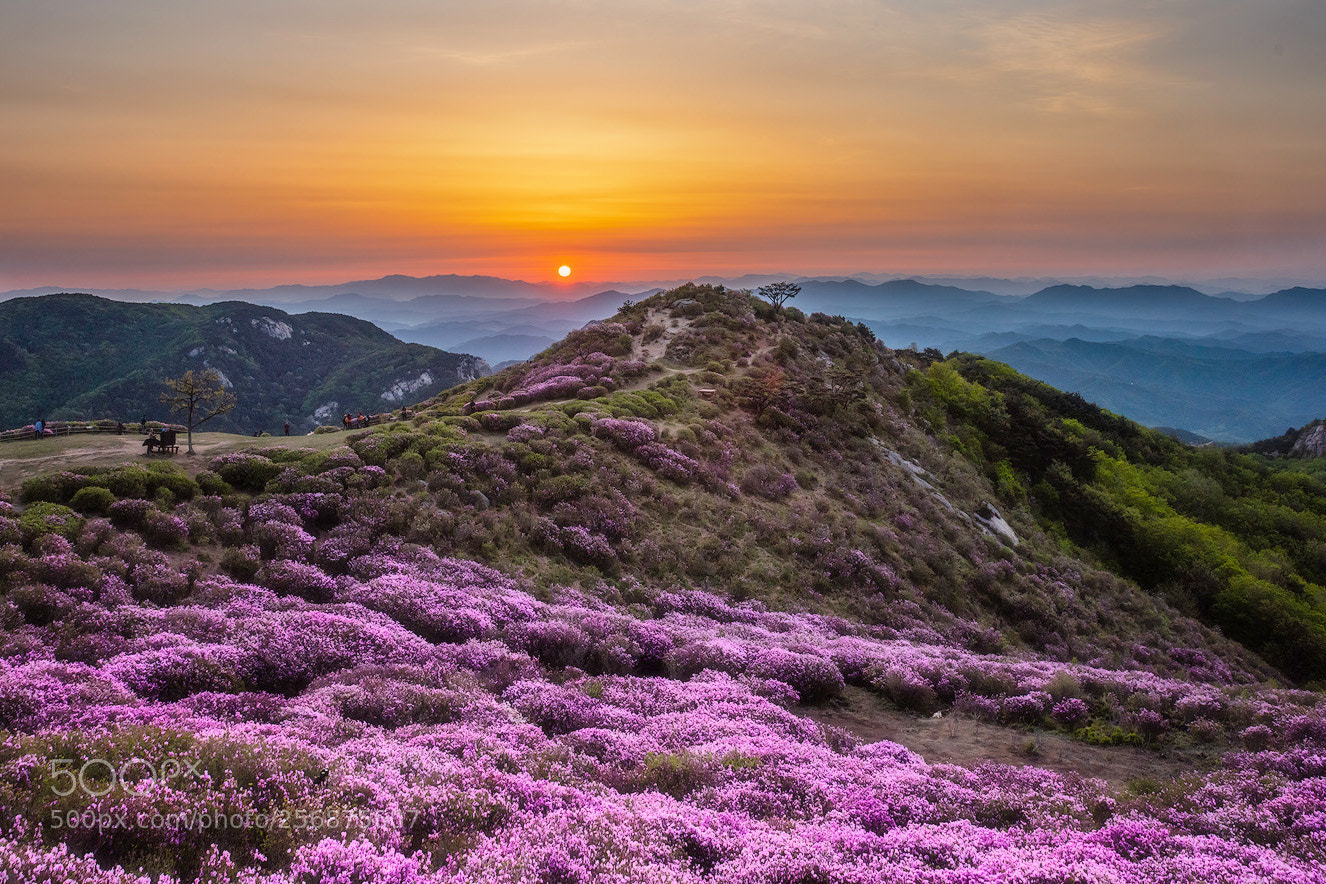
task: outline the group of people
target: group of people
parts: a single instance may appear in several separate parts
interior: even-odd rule
[[[146,453],[151,455],[154,451],[163,452],[168,451],[172,453],[178,450],[177,435],[176,430],[163,428],[159,431],[154,431],[148,435],[148,438],[141,443],[147,449]]]

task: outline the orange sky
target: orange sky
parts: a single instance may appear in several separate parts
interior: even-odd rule
[[[151,288],[332,282],[395,273],[480,273],[541,281],[566,262],[580,279],[632,280],[750,272],[833,273],[1160,274],[1197,279],[1226,275],[1326,277],[1326,38],[1326,5],[1305,0],[1049,3],[993,2],[492,2],[293,0],[167,3],[142,0],[46,0],[7,8],[0,34],[0,290],[36,285]]]

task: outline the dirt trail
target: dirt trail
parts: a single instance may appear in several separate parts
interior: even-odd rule
[[[661,336],[648,343],[644,343],[644,333],[636,337],[633,343],[631,358],[649,363],[658,361],[663,358],[668,346],[676,336],[689,330],[695,322],[690,318],[672,318],[667,311],[654,308],[647,311],[641,325],[646,330],[653,326],[660,326],[663,330]]]
[[[1130,782],[1142,779],[1166,782],[1193,770],[1193,762],[1162,756],[1153,751],[1127,746],[1109,747],[1092,746],[1052,732],[1026,732],[950,715],[942,719],[918,718],[899,711],[864,689],[849,686],[839,700],[825,707],[803,707],[801,714],[817,723],[837,727],[869,742],[885,740],[901,744],[933,763],[949,763],[971,768],[984,763],[1039,767],[1057,772],[1105,780],[1116,789],[1124,789]],[[1033,740],[1038,754],[1028,754],[1025,747]]]

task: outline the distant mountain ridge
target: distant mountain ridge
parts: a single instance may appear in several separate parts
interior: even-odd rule
[[[377,412],[422,400],[442,390],[489,372],[487,363],[476,357],[402,342],[366,321],[334,314],[310,313],[294,315],[273,308],[232,301],[206,306],[122,303],[84,294],[61,294],[0,302],[0,385],[7,393],[0,401],[0,426],[21,426],[39,418],[116,417],[130,422],[144,415],[156,420],[171,417],[158,400],[165,379],[190,369],[215,368],[238,397],[238,408],[206,425],[211,429],[248,433],[264,430],[276,433],[288,419],[294,432],[305,432],[320,424],[338,424],[342,412]]]
[[[754,289],[771,281],[794,281],[802,290],[788,305],[806,313],[838,314],[866,324],[890,346],[992,354],[1045,381],[1068,388],[1144,423],[1181,428],[1229,443],[1245,443],[1326,413],[1326,400],[1317,394],[1310,354],[1326,352],[1326,289],[1297,284],[1269,292],[1247,279],[1178,286],[1155,278],[1066,280],[928,276],[896,278],[886,274],[810,277],[787,274],[751,274],[735,278],[705,277],[702,282],[730,289]],[[336,312],[366,320],[403,341],[477,355],[492,364],[525,359],[589,321],[606,318],[629,300],[640,300],[657,290],[641,284],[537,283],[453,274],[421,277],[399,275],[320,286],[293,285],[223,292],[204,290],[178,297],[177,303],[213,304],[218,297],[236,297],[293,313]],[[1209,378],[1229,375],[1228,364],[1209,373],[1204,365],[1241,360],[1243,370],[1212,392]],[[1086,355],[1086,342],[1110,343],[1114,356]],[[115,297],[143,300],[147,293],[120,289]],[[1005,355],[1001,349],[1027,344]]]
[[[1268,354],[1210,347],[1168,338],[1141,338],[1117,342],[1035,340],[987,350],[985,355],[1061,389],[1072,391],[1103,407],[1148,425],[1179,427],[1202,436],[1223,441],[1246,442],[1265,434],[1267,427],[1301,425],[1323,411],[1326,386],[1326,353]]]

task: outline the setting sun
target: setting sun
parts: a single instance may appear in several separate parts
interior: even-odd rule
[[[571,268],[567,265],[563,265],[558,268],[558,272],[559,276],[565,278],[570,276],[571,272]]]

